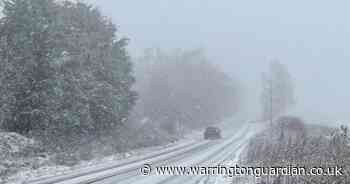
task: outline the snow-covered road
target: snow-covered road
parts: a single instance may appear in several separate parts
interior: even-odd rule
[[[68,175],[34,180],[27,183],[34,184],[47,184],[51,183],[64,184],[85,184],[89,183],[102,184],[128,184],[167,183],[171,184],[182,183],[222,183],[225,177],[221,176],[191,175],[190,176],[168,175],[160,175],[153,171],[150,175],[144,176],[139,170],[146,164],[151,164],[153,168],[160,166],[208,166],[213,167],[226,162],[234,162],[237,158],[242,149],[246,144],[248,139],[255,133],[255,125],[247,123],[239,128],[232,128],[224,127],[224,139],[211,141],[202,140],[172,147],[156,153],[152,153],[139,157],[121,161],[115,164],[105,165],[93,168],[77,171]]]

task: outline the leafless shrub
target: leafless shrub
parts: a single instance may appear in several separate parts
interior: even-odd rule
[[[308,169],[315,167],[331,168],[337,166],[343,168],[343,176],[283,176],[267,178],[268,177],[263,177],[266,183],[297,184],[313,184],[328,183],[343,184],[350,182],[349,174],[350,154],[348,127],[342,126],[341,128],[333,130],[331,135],[326,133],[330,132],[328,128],[322,128],[325,133],[315,134],[311,134],[310,128],[307,127],[310,125],[305,125],[302,120],[296,117],[285,116],[278,119],[272,128],[263,132],[255,137],[251,139],[246,151],[246,155],[242,158],[241,163],[248,165],[254,165],[262,167],[281,166],[283,167],[291,165],[304,167]]]

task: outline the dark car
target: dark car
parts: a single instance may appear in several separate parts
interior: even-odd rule
[[[204,133],[204,139],[211,139],[209,140],[217,139],[221,139],[221,130],[219,128],[215,127],[207,127]]]

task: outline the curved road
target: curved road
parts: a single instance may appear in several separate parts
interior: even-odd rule
[[[195,165],[202,166],[215,166],[222,163],[227,160],[231,160],[235,158],[240,153],[238,153],[245,144],[250,135],[246,132],[250,132],[249,127],[243,127],[233,135],[229,137],[225,137],[221,140],[209,141],[209,143],[202,146],[197,149],[192,150],[184,154],[178,155],[167,160],[161,162],[155,163],[151,163],[153,168],[157,166],[191,166]],[[161,176],[154,173],[148,176],[143,176],[140,172],[140,167],[138,169],[99,181],[93,182],[91,183],[98,184],[146,184],[163,183],[176,184],[209,183],[209,181],[215,180],[215,176],[204,176],[200,175],[196,176],[178,176],[165,175]]]
[[[26,183],[33,184],[49,184],[53,183],[58,184],[142,184],[147,184],[162,183],[175,184],[179,183],[183,184],[200,183],[216,183],[217,176],[191,175],[190,176],[168,175],[157,175],[155,171],[155,167],[160,166],[209,166],[213,167],[226,161],[235,159],[246,144],[250,136],[254,134],[254,128],[252,124],[247,124],[238,129],[224,128],[225,129],[231,129],[231,131],[226,131],[223,139],[211,141],[204,140],[176,146],[167,149],[157,153],[153,153],[142,157],[120,161],[118,163],[91,168],[77,171],[68,175],[43,178],[29,181]],[[140,171],[144,164],[151,164],[153,169],[150,175],[146,176],[142,175]]]

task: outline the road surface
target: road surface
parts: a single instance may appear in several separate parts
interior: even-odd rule
[[[243,148],[247,143],[247,141],[255,132],[254,124],[246,123],[239,128],[233,129],[232,127],[230,131],[224,131],[223,139],[210,141],[206,140],[198,141],[176,146],[160,151],[139,157],[120,161],[106,165],[84,169],[71,173],[67,175],[43,178],[29,181],[26,183],[33,184],[49,184],[53,183],[58,184],[140,184],[147,184],[164,183],[169,184],[214,183],[222,183],[223,176],[195,175],[173,175],[169,174],[165,175],[160,175],[157,171],[156,167],[161,166],[206,166],[213,167],[228,161],[236,160]],[[151,171],[145,176],[141,171],[145,164],[151,168]]]

